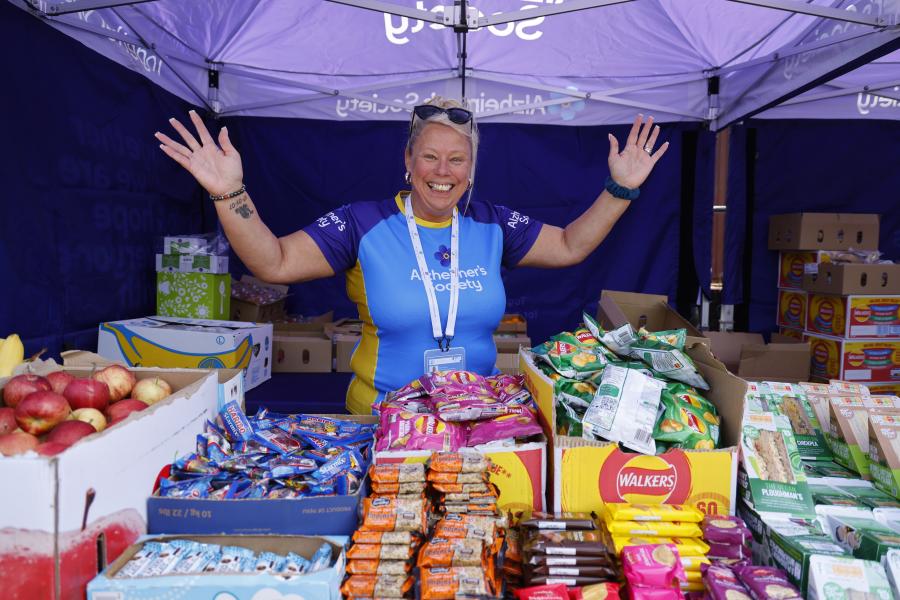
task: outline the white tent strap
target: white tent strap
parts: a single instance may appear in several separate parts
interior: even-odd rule
[[[828,92],[798,96],[782,103],[778,106],[786,106],[827,99],[863,93],[868,93],[888,98],[900,100],[900,94],[882,93],[875,93],[882,90],[889,89],[896,92],[898,87],[900,87],[900,80],[895,80],[890,82],[875,84],[869,84],[862,86],[855,86],[842,88]],[[827,85],[835,86],[833,82]]]
[[[886,24],[883,18],[877,17],[868,17],[858,12],[829,7],[819,6],[788,0],[728,0],[733,2],[768,8],[829,19],[851,22],[880,28]]]
[[[378,0],[327,0],[328,2],[390,14],[397,16],[402,16],[427,22],[441,25],[445,25],[445,18],[434,13],[429,10],[413,8]]]
[[[456,78],[455,73],[447,74],[443,74],[386,83],[374,86],[366,86],[341,90],[337,89],[320,93],[300,95],[287,98],[280,98],[274,101],[251,103],[229,106],[220,113],[226,115],[258,108],[266,108],[306,102],[332,96],[354,98],[367,101],[384,106],[396,106],[409,110],[410,106],[404,103],[361,95],[361,93],[394,88],[409,85],[452,80]],[[256,73],[252,73],[247,75],[275,82],[283,82],[285,81]],[[289,82],[298,87],[304,87],[304,84]]]

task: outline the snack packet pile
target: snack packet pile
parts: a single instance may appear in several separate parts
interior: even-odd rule
[[[325,541],[310,559],[293,552],[283,555],[267,552],[255,553],[252,549],[236,546],[222,546],[188,540],[175,539],[166,541],[148,541],[113,575],[113,579],[139,578],[178,574],[269,573],[288,578],[311,573],[330,567],[334,560],[332,545]]]
[[[722,516],[715,515],[705,517],[702,524],[703,538],[710,548],[708,556],[711,560],[726,561],[733,565],[742,562],[747,562],[751,560],[751,533],[741,518],[727,515]]]
[[[711,600],[799,600],[803,598],[799,590],[789,581],[785,572],[775,567],[749,565],[745,564],[732,567],[722,563],[716,563],[704,569],[703,578],[704,585]]]
[[[447,371],[428,374],[389,394],[377,408],[380,415],[380,428],[375,450],[430,450],[440,452],[454,452],[464,447],[471,447],[496,441],[532,436],[542,432],[531,397],[524,385],[522,376],[500,375],[486,377],[467,371]]]
[[[648,545],[630,546],[623,549],[622,556],[623,569],[633,600],[681,600],[683,594],[681,589],[689,582],[676,547],[670,544],[660,544],[658,545]],[[701,589],[703,584],[698,581]]]
[[[262,408],[252,417],[247,417],[236,402],[230,402],[222,408],[215,422],[207,421],[204,433],[197,435],[197,452],[177,458],[171,466],[169,476],[161,479],[158,494],[163,497],[228,499],[291,498],[331,495],[350,495],[356,493],[371,459],[371,448],[374,442],[374,426],[318,416],[301,414],[289,415],[277,414]]]
[[[674,550],[680,570],[672,565],[672,574],[678,576],[677,586],[641,583],[645,587],[650,586],[654,591],[638,592],[645,597],[659,595],[667,597],[673,594],[669,591],[657,591],[658,587],[675,587],[678,592],[702,592],[701,568],[710,563],[709,546],[700,539],[702,534],[701,525],[705,515],[692,506],[663,504],[651,505],[624,503],[606,503],[604,507],[604,524],[613,537],[615,549],[624,556],[629,555],[639,562],[649,560],[645,555],[648,551],[635,551],[633,547],[648,548],[662,548],[657,553],[668,557],[668,550]],[[651,568],[644,563],[638,571]],[[634,576],[641,582],[640,575],[637,571]]]
[[[618,442],[631,449],[647,454],[655,454],[671,448],[712,449],[718,446],[720,423],[715,407],[696,390],[709,388],[690,358],[684,352],[686,330],[650,332],[642,328],[636,332],[627,324],[613,331],[606,331],[586,312],[583,316],[584,325],[573,332],[563,332],[532,349],[537,366],[554,382],[557,434]]]

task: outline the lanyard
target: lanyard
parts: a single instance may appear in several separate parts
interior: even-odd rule
[[[459,295],[459,263],[458,250],[459,234],[458,211],[454,207],[451,225],[451,255],[450,268],[451,272],[450,297],[446,330],[442,332],[440,313],[430,272],[427,266],[414,214],[412,209],[411,196],[407,195],[405,199],[405,214],[410,237],[416,257],[420,276],[424,285],[429,307],[433,336],[439,347],[442,351],[448,351],[455,332]]]

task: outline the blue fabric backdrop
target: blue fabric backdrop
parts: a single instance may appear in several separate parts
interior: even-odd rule
[[[30,353],[46,346],[53,355],[66,347],[95,348],[98,322],[155,313],[154,253],[162,235],[208,231],[216,227],[211,205],[191,178],[159,151],[152,132],[167,129],[167,117],[185,114],[189,107],[137,75],[114,64],[10,5],[0,2],[0,34],[15,51],[0,58],[9,85],[0,97],[7,147],[0,171],[7,192],[0,209],[0,277],[4,292],[0,306],[0,334],[20,332]],[[341,203],[392,196],[402,183],[405,123],[340,123],[320,121],[248,118],[226,123],[244,159],[246,182],[263,217],[277,235],[292,232]],[[667,127],[663,137],[673,145],[636,201],[603,245],[580,266],[556,271],[514,270],[505,274],[509,310],[527,314],[533,339],[540,341],[579,322],[582,308],[593,312],[602,288],[674,294],[678,276],[680,145],[682,127]],[[476,185],[477,196],[508,205],[551,224],[564,225],[586,209],[601,189],[606,174],[607,128],[498,125],[484,127]],[[334,308],[339,316],[355,314],[345,296],[343,277],[294,286],[289,306],[294,313],[317,314]],[[613,129],[622,141],[628,128]],[[232,272],[241,273],[239,260]]]

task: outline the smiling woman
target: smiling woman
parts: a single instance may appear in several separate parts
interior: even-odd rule
[[[258,278],[271,282],[292,283],[345,273],[349,298],[356,303],[363,325],[362,338],[350,361],[354,376],[346,396],[349,411],[368,414],[389,392],[432,370],[464,369],[486,375],[495,371],[496,350],[492,335],[507,305],[500,267],[563,267],[579,263],[598,246],[628,206],[669,144],[654,148],[660,128],[638,114],[623,148],[610,134],[609,176],[602,192],[584,214],[564,228],[546,225],[505,207],[471,199],[478,151],[478,127],[472,112],[455,100],[435,98],[413,109],[404,157],[407,189],[399,191],[394,197],[344,206],[321,217],[302,230],[277,239],[259,217],[243,183],[242,161],[223,126],[215,141],[195,111],[190,113],[197,137],[174,118],[170,121],[182,142],[157,132],[162,151],[189,171],[210,194],[225,232],[239,257]]]

